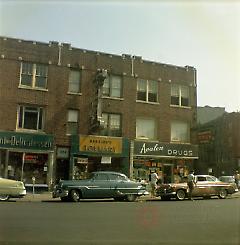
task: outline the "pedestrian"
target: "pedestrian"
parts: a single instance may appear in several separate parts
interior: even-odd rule
[[[236,170],[234,177],[237,188],[239,188],[240,176],[239,172],[237,171]]]
[[[187,183],[189,190],[189,194],[188,196],[189,200],[193,200],[192,195],[193,190],[196,183],[194,173],[194,171],[190,171],[189,175],[187,177]]]
[[[155,193],[157,185],[157,182],[159,178],[156,172],[156,171],[152,173],[151,176],[151,182],[150,180],[151,188],[151,192],[153,198],[156,194]]]

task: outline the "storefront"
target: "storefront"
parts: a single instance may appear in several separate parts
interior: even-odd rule
[[[81,135],[79,136],[72,136],[70,163],[70,179],[79,179],[87,177],[88,174],[94,171],[106,170],[113,171],[121,172],[129,175],[129,140],[119,137],[96,136],[92,135]]]
[[[194,169],[194,162],[198,157],[198,146],[189,144],[175,144],[155,142],[134,141],[133,152],[133,175],[135,179],[142,179],[147,180],[149,179],[149,175],[152,171],[156,171],[164,183],[179,182],[182,177],[187,175],[190,169]]]
[[[22,133],[2,131],[0,133],[0,175],[3,177],[18,180],[22,180],[26,184],[32,184],[32,183],[44,185],[51,187],[53,182],[53,164],[54,160],[53,143],[53,136],[44,134]]]

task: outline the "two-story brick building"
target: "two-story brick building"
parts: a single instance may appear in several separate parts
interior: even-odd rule
[[[74,48],[70,44],[53,42],[45,43],[0,37],[0,153],[1,175],[25,180],[28,184],[34,176],[37,183],[50,185],[60,178],[78,178],[92,171],[109,169],[123,172],[133,177],[148,178],[149,170],[156,170],[163,176],[165,181],[171,181],[177,176],[186,174],[189,168],[193,168],[194,161],[198,158],[198,150],[196,144],[196,69],[189,66],[182,67],[143,60],[140,56],[116,55]]]

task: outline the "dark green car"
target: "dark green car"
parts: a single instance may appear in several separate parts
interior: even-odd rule
[[[60,197],[62,201],[70,201],[77,202],[81,199],[94,199],[113,198],[118,201],[126,200],[127,201],[135,201],[137,197],[149,194],[146,190],[145,186],[141,185],[141,183],[132,181],[125,175],[121,173],[116,172],[104,171],[100,171],[91,173],[89,178],[84,180],[64,180],[59,182],[59,184],[54,187],[53,194],[53,198],[58,198]]]

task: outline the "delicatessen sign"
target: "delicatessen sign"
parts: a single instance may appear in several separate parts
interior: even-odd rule
[[[197,145],[185,144],[173,144],[167,143],[153,142],[149,142],[135,141],[134,144],[134,155],[137,156],[150,156],[169,157],[190,158],[197,159],[198,157],[198,147]]]

